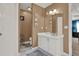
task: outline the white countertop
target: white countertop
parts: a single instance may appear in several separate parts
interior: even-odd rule
[[[42,32],[37,34],[40,35],[51,38],[63,38],[65,36],[63,35],[57,36],[56,33],[46,32]]]

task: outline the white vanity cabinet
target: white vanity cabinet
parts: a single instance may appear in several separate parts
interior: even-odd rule
[[[49,47],[49,53],[53,54],[51,55],[61,56],[63,53],[63,39],[61,38],[49,38],[49,44],[48,49]]]
[[[38,47],[39,47],[44,50],[48,52],[48,48],[47,48],[49,44],[48,43],[48,38],[43,36],[40,36],[39,34],[38,39]]]
[[[46,34],[48,35],[40,33],[38,35],[38,47],[39,47],[49,53],[55,56],[61,56],[63,53],[63,36],[53,36]]]
[[[53,54],[51,55],[56,55],[56,50],[55,52],[56,48],[56,40],[54,39],[49,39],[49,44],[48,49],[49,47],[49,53]]]

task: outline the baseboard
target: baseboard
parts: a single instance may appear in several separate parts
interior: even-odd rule
[[[34,47],[34,48],[32,46],[32,50],[33,49],[38,49],[38,47]]]
[[[63,55],[64,56],[68,56],[70,55],[64,52]]]

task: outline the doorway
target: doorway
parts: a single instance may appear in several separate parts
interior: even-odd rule
[[[20,10],[19,14],[20,18],[19,21],[20,19],[19,24],[19,28],[20,26],[19,30],[20,28],[20,35],[19,48],[19,52],[21,53],[31,49],[32,47],[32,13],[30,7],[25,8],[24,5],[25,4],[19,4],[20,8],[19,12]],[[23,9],[24,6],[25,9]]]
[[[71,11],[72,9],[71,13],[72,12],[71,16],[72,20],[72,31],[71,29],[72,33],[72,55],[75,56],[79,56],[79,12],[78,14],[79,10],[79,6],[78,8],[79,4],[79,3],[72,3],[71,6]]]

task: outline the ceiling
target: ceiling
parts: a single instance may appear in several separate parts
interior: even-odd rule
[[[34,3],[37,5],[41,7],[45,8],[52,4],[53,3]]]
[[[29,3],[20,3],[20,9],[26,10],[28,7],[31,7],[31,4]]]
[[[25,10],[29,7],[31,7],[31,3],[20,3],[20,9],[24,9]],[[41,7],[45,8],[52,4],[53,3],[34,3],[37,5]]]
[[[73,14],[78,13],[79,13],[79,3],[72,3],[71,9]]]

